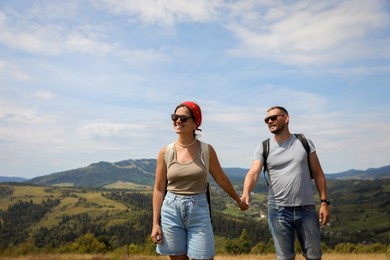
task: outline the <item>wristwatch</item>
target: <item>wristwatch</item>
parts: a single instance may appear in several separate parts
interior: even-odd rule
[[[321,199],[321,201],[320,199],[321,203],[327,203],[325,204],[330,205],[330,200],[328,199]]]

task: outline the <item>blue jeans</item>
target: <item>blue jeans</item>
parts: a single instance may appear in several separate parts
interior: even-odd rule
[[[304,256],[309,259],[318,259],[322,256],[321,247],[320,224],[318,214],[314,205],[291,207],[286,207],[273,205],[269,205],[268,214],[269,229],[273,237],[274,244],[278,260],[290,259],[295,256],[294,243],[296,234],[301,245]]]
[[[201,194],[190,196],[177,195],[169,192],[165,196],[161,210],[162,244],[158,244],[156,249],[157,253],[167,255],[186,255],[191,258],[196,259],[205,259],[212,258],[215,254],[214,237],[211,222],[208,203],[206,194]]]

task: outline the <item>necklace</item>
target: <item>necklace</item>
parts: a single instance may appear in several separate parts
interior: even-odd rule
[[[195,140],[190,144],[185,145],[181,143],[178,141],[175,142],[182,147],[185,147],[183,148],[191,146],[197,141],[196,137]]]

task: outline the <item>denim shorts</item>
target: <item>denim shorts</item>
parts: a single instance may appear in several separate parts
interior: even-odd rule
[[[205,194],[201,194],[190,196],[177,195],[169,192],[165,196],[161,210],[162,243],[157,245],[156,251],[160,254],[169,255],[186,255],[191,258],[196,259],[206,259],[214,257],[215,253],[214,236],[212,228],[208,202]]]
[[[268,212],[268,216],[269,228],[273,238],[277,257],[278,260],[287,259],[292,259],[295,255],[294,244],[296,235],[301,245],[303,254],[307,259],[318,259],[322,256],[321,247],[320,225],[317,211],[314,205],[293,207],[286,207],[273,205],[269,205]]]

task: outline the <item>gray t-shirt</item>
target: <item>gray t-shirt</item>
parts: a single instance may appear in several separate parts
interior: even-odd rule
[[[292,134],[290,139],[280,145],[274,138],[270,138],[269,147],[269,152],[267,160],[268,167],[269,191],[269,204],[273,204],[279,206],[294,206],[315,205],[314,198],[314,193],[311,180],[310,172],[307,160],[307,153],[301,142]],[[260,160],[264,161],[262,154],[263,150],[262,143],[256,149],[254,155],[254,160]],[[315,151],[314,143],[308,138],[306,138],[309,144],[311,153]]]

